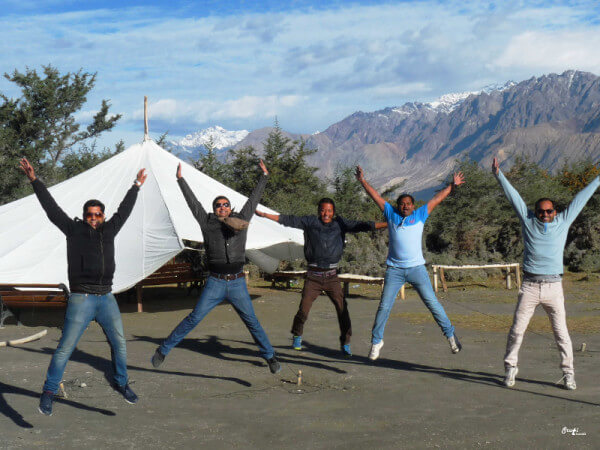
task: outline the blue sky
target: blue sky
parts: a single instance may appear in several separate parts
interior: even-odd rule
[[[2,52],[2,73],[50,63],[63,72],[80,70],[97,73],[97,84],[79,118],[83,124],[91,117],[104,97],[111,100],[113,112],[124,114],[117,128],[103,138],[99,145],[111,145],[122,137],[128,146],[141,140],[143,131],[142,116],[143,95],[149,95],[151,132],[155,137],[166,130],[174,138],[217,124],[229,129],[254,129],[271,125],[276,115],[283,129],[295,132],[310,133],[321,130],[358,110],[371,111],[412,101],[431,101],[446,93],[476,90],[487,85],[573,69],[600,73],[600,19],[597,1],[490,2],[480,1],[297,1],[124,1],[4,0],[0,21],[0,48]],[[1,79],[0,91],[10,96],[18,94],[8,81]]]

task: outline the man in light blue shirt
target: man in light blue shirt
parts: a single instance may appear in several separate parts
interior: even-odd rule
[[[567,327],[562,285],[563,263],[563,255],[569,228],[600,184],[600,178],[596,177],[590,184],[577,194],[565,210],[557,213],[554,203],[550,198],[540,198],[535,204],[534,211],[529,210],[519,194],[511,185],[499,168],[498,160],[494,157],[492,171],[498,180],[508,199],[520,220],[524,245],[523,265],[524,279],[520,289],[513,323],[508,336],[506,353],[504,360],[506,373],[504,384],[508,387],[514,387],[517,372],[518,352],[522,343],[524,334],[537,305],[541,304],[549,317],[561,358],[560,366],[563,372],[564,385],[566,389],[572,390],[576,389],[574,374],[572,345]]]
[[[424,225],[429,215],[450,193],[457,186],[465,182],[462,173],[454,173],[453,182],[439,192],[426,204],[416,210],[413,197],[407,194],[401,195],[398,199],[396,208],[385,201],[375,189],[371,187],[365,179],[362,169],[358,166],[356,170],[356,177],[367,193],[381,209],[388,224],[389,236],[389,250],[386,262],[387,268],[385,276],[383,293],[378,309],[372,331],[372,343],[369,359],[376,360],[383,345],[383,335],[385,326],[399,290],[405,282],[411,283],[434,318],[448,340],[452,353],[458,353],[462,347],[454,333],[454,329],[444,310],[435,295],[425,265],[425,260],[422,253],[422,237]]]

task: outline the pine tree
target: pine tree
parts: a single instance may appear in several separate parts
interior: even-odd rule
[[[39,75],[36,70],[28,69],[23,73],[16,70],[11,74],[4,74],[5,78],[19,87],[22,95],[14,100],[0,93],[0,202],[4,202],[17,198],[27,190],[25,181],[17,169],[19,159],[24,156],[28,158],[36,168],[37,173],[49,184],[59,181],[63,175],[60,166],[64,158],[87,140],[94,139],[105,131],[112,129],[121,116],[109,114],[110,103],[103,99],[99,110],[85,130],[81,131],[80,126],[75,120],[75,113],[80,110],[87,100],[87,95],[95,84],[96,75],[81,71],[61,75],[57,69],[49,65],[43,67],[43,75]]]

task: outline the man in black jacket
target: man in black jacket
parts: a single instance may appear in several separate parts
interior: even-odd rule
[[[274,351],[264,330],[257,319],[247,288],[243,267],[245,263],[245,250],[248,223],[252,217],[266,185],[268,172],[262,160],[259,165],[263,173],[256,187],[239,213],[232,211],[230,201],[224,196],[217,196],[212,202],[213,213],[207,213],[190,188],[181,173],[181,163],[178,167],[176,176],[179,186],[188,205],[202,230],[210,274],[199,300],[194,309],[171,333],[168,337],[156,350],[152,358],[153,367],[159,367],[172,349],[213,309],[225,299],[229,301],[244,322],[260,350],[261,355],[267,362],[272,373],[278,373],[281,368]]]
[[[343,354],[348,357],[352,356],[350,342],[352,333],[351,322],[346,301],[342,287],[337,275],[337,268],[343,252],[346,233],[364,232],[387,227],[387,223],[382,223],[351,221],[335,215],[335,205],[333,200],[329,198],[322,198],[318,204],[318,216],[304,216],[278,215],[255,211],[258,216],[267,218],[288,227],[298,228],[304,230],[304,252],[308,265],[308,269],[300,304],[299,309],[294,319],[291,332],[293,336],[293,348],[301,351],[303,328],[313,303],[323,290],[328,295],[336,309],[341,334],[340,343]]]
[[[99,200],[88,200],[83,207],[84,221],[78,218],[72,219],[60,208],[44,185],[36,176],[33,167],[24,157],[20,162],[21,168],[29,179],[36,195],[51,222],[65,234],[67,241],[68,278],[71,292],[68,301],[62,335],[58,346],[52,358],[40,400],[39,411],[47,416],[52,414],[52,404],[67,363],[80,338],[90,322],[95,319],[103,329],[110,343],[115,389],[122,394],[128,403],[133,404],[137,403],[137,397],[128,384],[126,356],[126,344],[120,312],[114,296],[111,292],[115,267],[114,252],[114,239],[133,210],[139,189],[147,177],[143,168],[139,171],[133,186],[129,189],[124,199],[111,219],[105,222],[104,206]]]

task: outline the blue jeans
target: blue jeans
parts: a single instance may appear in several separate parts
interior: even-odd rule
[[[126,345],[120,311],[115,298],[113,294],[99,295],[72,293],[69,297],[61,339],[51,361],[43,390],[55,393],[57,392],[65,370],[66,365],[83,333],[94,318],[102,328],[111,346],[111,355],[115,384],[122,386],[128,383],[126,356]]]
[[[399,290],[407,282],[411,283],[419,295],[426,306],[432,314],[435,320],[442,330],[444,335],[448,338],[454,335],[454,328],[446,314],[444,309],[436,297],[430,281],[428,273],[424,265],[405,268],[400,268],[388,266],[386,271],[382,296],[377,312],[372,332],[372,343],[377,344],[383,340],[384,329]]]
[[[162,354],[166,355],[184,339],[186,335],[194,329],[207,314],[225,299],[230,302],[250,332],[255,342],[259,346],[261,356],[266,359],[274,357],[274,351],[264,330],[256,317],[250,296],[247,289],[246,282],[244,277],[229,281],[210,276],[207,281],[199,300],[190,314],[181,321],[159,348]]]

